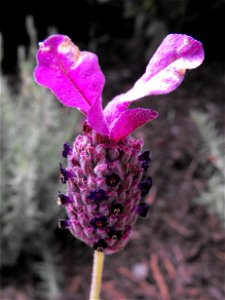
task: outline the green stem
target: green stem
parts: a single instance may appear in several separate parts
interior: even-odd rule
[[[90,296],[89,300],[99,300],[101,285],[103,268],[104,260],[104,253],[100,251],[95,250],[94,255],[94,261],[92,275],[92,280],[91,287]]]

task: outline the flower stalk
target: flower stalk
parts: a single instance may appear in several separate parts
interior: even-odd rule
[[[91,285],[90,296],[89,300],[99,300],[100,298],[100,293],[101,287],[102,277],[104,262],[104,252],[96,250],[94,252],[94,259],[92,275],[92,280]]]

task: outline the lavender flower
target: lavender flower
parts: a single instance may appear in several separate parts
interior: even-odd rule
[[[59,226],[70,230],[72,234],[92,247],[107,254],[114,253],[124,248],[129,239],[134,224],[138,215],[145,217],[149,208],[147,204],[143,202],[143,197],[148,193],[152,183],[151,177],[145,177],[144,173],[148,168],[151,160],[149,151],[141,152],[143,141],[134,139],[129,135],[137,128],[156,118],[158,113],[150,109],[137,108],[127,109],[132,102],[149,95],[156,95],[169,93],[178,87],[184,79],[186,69],[192,69],[198,67],[204,59],[204,53],[201,43],[186,35],[176,34],[170,34],[163,41],[148,64],[145,72],[128,92],[117,96],[103,109],[101,97],[105,79],[99,66],[97,56],[91,52],[81,51],[71,41],[67,36],[59,35],[51,36],[41,44],[37,56],[38,64],[34,73],[36,81],[41,85],[50,89],[63,105],[77,108],[87,117],[83,129],[83,133],[77,137],[72,145],[64,143],[63,156],[67,158],[67,168],[60,165],[61,179],[67,186],[66,196],[59,192],[58,203],[65,206],[69,217],[69,220],[59,220]]]

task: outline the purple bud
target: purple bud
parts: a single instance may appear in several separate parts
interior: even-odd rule
[[[102,216],[98,217],[94,217],[91,221],[91,225],[96,228],[101,228],[105,227],[107,222],[107,218],[105,216]]]
[[[151,160],[150,157],[150,152],[151,151],[147,150],[145,151],[141,154],[138,156],[138,160],[141,161],[150,161]]]
[[[139,189],[141,190],[141,196],[143,196],[147,195],[147,194],[152,186],[152,179],[151,177],[147,177],[146,179],[142,181],[139,185]]]
[[[84,134],[88,134],[92,132],[92,129],[87,123],[86,121],[83,126],[83,132]]]
[[[63,219],[59,219],[58,222],[58,227],[61,229],[69,229],[71,227],[70,222],[69,220]]]
[[[142,168],[146,171],[149,167],[149,163],[145,161],[141,163]]]
[[[117,215],[121,213],[122,213],[123,209],[123,206],[119,203],[114,203],[111,208],[112,215],[113,214]]]
[[[110,237],[115,240],[119,240],[120,239],[122,235],[122,231],[120,230],[110,229],[109,234]]]
[[[58,205],[65,205],[69,204],[73,202],[72,198],[68,196],[63,194],[60,192],[59,192],[57,200]]]
[[[60,162],[60,174],[61,172],[60,178],[62,183],[65,184],[68,180],[68,179],[73,177],[73,175],[71,171],[69,171],[62,167],[62,165]]]
[[[109,198],[106,196],[106,192],[102,189],[100,189],[96,191],[91,191],[88,197],[86,198],[93,200],[95,200],[97,202],[102,202],[103,200]]]
[[[137,206],[136,210],[137,214],[142,217],[146,217],[147,214],[149,209],[149,205],[145,203],[141,203]]]
[[[72,146],[67,142],[65,142],[63,146],[62,156],[66,158],[67,158],[68,155],[72,153]]]
[[[109,186],[113,186],[111,187],[117,186],[120,181],[120,177],[116,174],[114,173],[112,174],[107,176],[106,179],[106,184]]]
[[[99,251],[103,251],[107,246],[107,244],[104,239],[100,239],[97,243],[95,243],[93,247],[94,247],[95,250]]]
[[[151,163],[150,155],[150,151],[148,150],[146,151],[144,151],[140,156],[139,154],[138,159],[141,163],[142,168],[146,171],[148,169],[149,165],[150,161]]]

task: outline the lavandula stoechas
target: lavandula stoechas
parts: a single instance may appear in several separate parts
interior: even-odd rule
[[[145,72],[128,92],[117,96],[103,109],[101,97],[105,79],[99,66],[97,56],[91,52],[81,51],[71,41],[67,36],[59,35],[52,35],[41,44],[37,56],[38,65],[35,70],[35,78],[38,83],[50,89],[65,106],[76,107],[87,117],[83,129],[83,133],[77,137],[72,145],[64,143],[63,156],[67,158],[67,167],[60,165],[61,181],[68,186],[66,194],[58,193],[58,203],[65,206],[68,216],[68,220],[59,220],[59,226],[70,230],[73,235],[98,251],[102,251],[107,254],[115,253],[123,248],[128,240],[137,216],[146,216],[149,206],[143,201],[143,197],[147,194],[152,184],[152,178],[144,175],[150,163],[149,150],[142,153],[143,141],[132,138],[130,134],[137,128],[156,118],[158,113],[150,109],[137,108],[127,109],[131,103],[145,96],[169,93],[178,87],[183,80],[186,69],[193,69],[200,65],[205,57],[201,43],[186,35],[178,34],[170,34],[163,41],[148,64]]]

